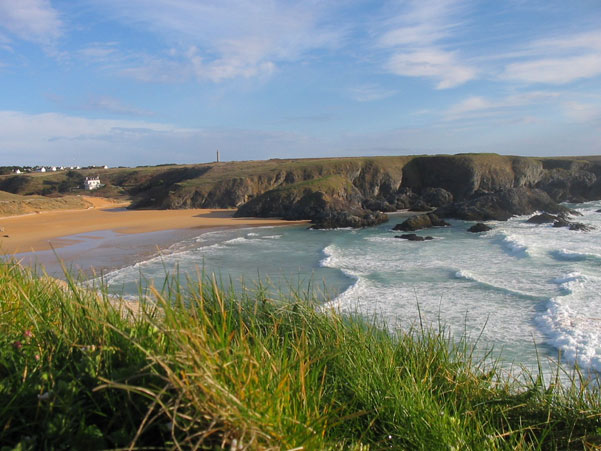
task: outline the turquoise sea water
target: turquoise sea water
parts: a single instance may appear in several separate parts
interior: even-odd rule
[[[392,216],[390,222],[377,227],[357,230],[314,231],[302,226],[260,228],[213,231],[178,242],[162,254],[106,274],[105,281],[113,291],[136,296],[139,290],[139,277],[160,287],[166,270],[195,278],[198,272],[213,273],[227,283],[231,280],[237,286],[255,287],[258,279],[270,286],[316,291],[325,306],[382,317],[391,328],[406,328],[419,324],[444,325],[456,336],[480,337],[480,343],[502,353],[504,360],[532,367],[536,365],[536,352],[545,357],[556,357],[560,350],[564,359],[592,370],[601,371],[601,214],[595,211],[601,207],[601,201],[574,206],[584,215],[574,220],[597,227],[592,232],[579,232],[525,223],[527,217],[518,217],[506,222],[491,223],[493,230],[483,234],[472,234],[465,231],[472,223],[452,220],[452,227],[419,231],[418,234],[434,236],[434,241],[410,242],[393,237],[400,233],[390,230],[403,218]],[[271,289],[271,296],[277,296],[276,289]]]

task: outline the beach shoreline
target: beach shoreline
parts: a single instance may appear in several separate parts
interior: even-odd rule
[[[234,209],[193,209],[171,210],[128,210],[124,208],[127,204],[118,204],[107,201],[103,202],[96,200],[94,207],[80,210],[43,211],[38,213],[0,218],[0,225],[4,229],[0,237],[0,253],[6,256],[57,249],[77,243],[77,235],[103,231],[111,231],[123,234],[137,234],[172,230],[263,226],[303,224],[308,221],[287,221],[275,218],[233,218]]]
[[[0,235],[0,254],[6,259],[14,259],[30,266],[42,266],[49,275],[61,277],[63,265],[72,270],[89,274],[118,268],[144,259],[164,251],[177,242],[211,231],[251,227],[299,225],[308,221],[287,221],[275,218],[233,218],[235,210],[217,209],[155,210],[126,210],[127,204],[117,204],[108,200],[96,200],[92,208],[77,210],[46,211],[27,215],[11,216],[0,218],[0,225],[5,229]]]

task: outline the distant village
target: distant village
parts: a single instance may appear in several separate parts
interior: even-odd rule
[[[0,175],[40,173],[67,171],[82,170],[90,170],[109,169],[108,165],[97,166],[93,165],[84,167],[78,166],[22,166],[2,167],[0,171]],[[79,186],[89,191],[103,187],[99,176],[87,177],[83,180],[83,186]]]
[[[38,172],[42,173],[49,172],[55,172],[67,170],[93,169],[107,169],[110,167],[106,165],[102,166],[88,166],[84,167],[78,166],[35,166],[31,167],[29,166],[13,167],[13,172],[16,174]]]

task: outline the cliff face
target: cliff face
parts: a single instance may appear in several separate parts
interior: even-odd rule
[[[544,159],[504,156],[492,154],[463,154],[432,156],[355,158],[305,160],[270,160],[266,162],[248,162],[222,163],[191,168],[180,168],[167,174],[159,174],[145,186],[138,188],[135,207],[174,208],[238,208],[238,216],[277,216],[289,219],[311,219],[317,227],[373,225],[386,219],[383,212],[404,208],[427,210],[431,207],[440,207],[437,213],[443,216],[470,219],[505,219],[515,214],[525,214],[538,209],[560,211],[556,202],[601,199],[601,164],[595,160],[558,158]]]
[[[387,217],[383,213],[363,208],[363,202],[366,196],[346,175],[331,175],[322,178],[284,186],[267,192],[253,199],[239,208],[236,214],[237,217],[252,216],[267,217],[276,216],[291,220],[304,219],[312,219],[315,228],[349,227],[359,227],[373,225],[386,221]],[[379,194],[381,190],[379,181],[373,184],[366,184],[365,179],[357,177],[362,188],[368,188]],[[384,178],[386,182],[382,185],[388,190],[388,178]]]
[[[404,167],[404,185],[418,192],[429,187],[442,188],[452,193],[456,200],[462,200],[469,197],[478,191],[494,191],[516,187],[527,186],[534,186],[540,179],[543,173],[543,163],[539,160],[520,157],[508,157],[496,155],[455,155],[447,156],[416,157]]]
[[[359,159],[332,159],[330,160],[288,160],[278,161],[271,160],[262,167],[255,162],[241,163],[224,163],[215,165],[208,170],[205,176],[177,184],[169,188],[168,195],[154,205],[164,208],[226,208],[239,207],[271,190],[287,187],[296,187],[310,181],[324,180],[332,176],[340,176],[351,184],[333,184],[341,190],[333,198],[356,198],[352,194],[360,193],[364,197],[393,196],[401,184],[403,160],[399,158],[388,171],[382,167],[383,161]],[[330,184],[323,182],[307,189],[333,188]],[[282,196],[291,196],[291,192],[281,191]],[[248,168],[252,163],[258,167]]]

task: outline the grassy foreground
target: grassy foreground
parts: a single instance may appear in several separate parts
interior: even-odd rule
[[[219,288],[212,282],[191,284],[185,290],[167,277],[163,288],[154,292],[153,299],[133,309],[71,283],[66,287],[51,279],[40,277],[12,262],[0,263],[0,449],[218,449],[499,449],[591,449],[601,444],[601,400],[597,389],[576,384],[567,388],[555,383],[546,387],[537,377],[520,384],[472,360],[468,345],[455,345],[444,333],[422,330],[396,335],[357,317],[319,312],[309,301],[298,298],[279,304],[264,298],[260,292],[252,298]]]

